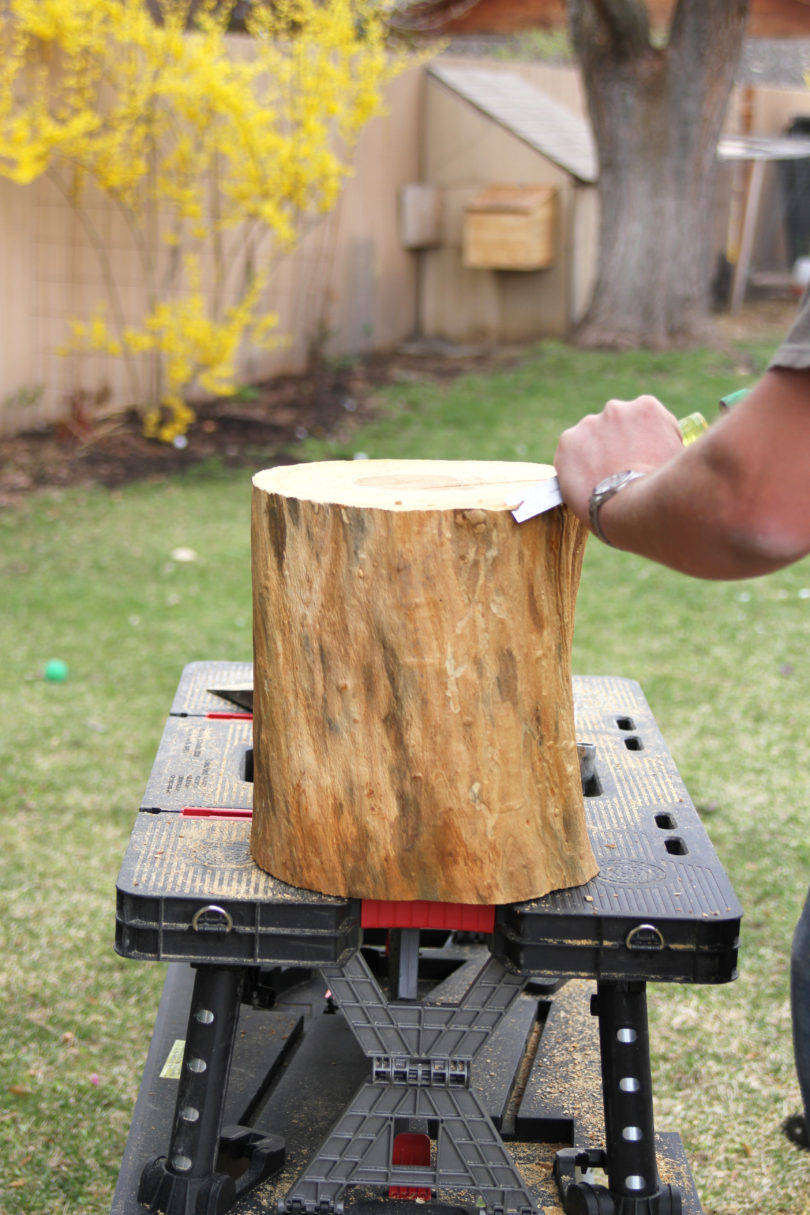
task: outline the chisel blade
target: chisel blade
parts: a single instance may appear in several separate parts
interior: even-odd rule
[[[207,688],[209,694],[215,695],[249,712],[253,712],[253,685],[242,685],[240,686]]]
[[[528,490],[522,502],[511,511],[518,524],[562,504],[562,499],[557,476],[539,482]]]

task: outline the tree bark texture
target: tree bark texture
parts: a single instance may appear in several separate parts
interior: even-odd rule
[[[567,0],[569,28],[582,71],[600,167],[600,251],[597,280],[590,308],[579,328],[577,341],[589,346],[664,348],[704,341],[710,306],[712,202],[716,167],[716,150],[742,45],[749,0],[677,0],[666,45],[659,47],[651,40],[648,10],[642,0]]]
[[[488,904],[517,901],[586,882],[597,870],[586,832],[574,727],[570,663],[574,610],[586,530],[564,506],[518,526],[508,510],[529,484],[554,473],[548,465],[449,461],[355,461],[281,467],[258,474],[253,481],[252,550],[254,621],[254,807],[251,846],[255,862],[287,883],[340,896]]]

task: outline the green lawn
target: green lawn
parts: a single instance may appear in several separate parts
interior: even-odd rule
[[[0,882],[6,905],[0,930],[3,1006],[0,1061],[0,1208],[9,1215],[97,1214],[108,1210],[162,980],[162,966],[121,961],[113,953],[115,878],[181,668],[192,660],[251,658],[249,475],[208,470],[173,481],[132,486],[121,492],[45,492],[0,515],[0,644],[6,675],[0,690],[0,812],[3,824]],[[790,936],[810,874],[805,785],[810,565],[806,562],[762,581],[722,585],[695,583],[590,542],[578,601],[574,669],[580,673],[621,675],[639,679],[745,910],[740,979],[719,989],[655,988],[651,998],[659,1127],[682,1132],[707,1215],[799,1215],[810,1210],[810,1160],[783,1143],[778,1123],[798,1106],[789,1039],[787,960]],[[669,355],[585,353],[546,343],[498,375],[465,377],[446,385],[406,383],[386,391],[384,416],[337,443],[302,444],[301,459],[355,455],[551,459],[559,430],[606,399],[652,388],[680,415],[698,409],[713,417],[719,396],[752,380],[775,343],[776,337],[752,347]],[[69,664],[65,683],[43,680],[44,664],[55,657]]]

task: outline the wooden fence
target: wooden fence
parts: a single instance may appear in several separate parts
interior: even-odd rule
[[[399,207],[402,187],[423,180],[426,138],[422,120],[426,86],[425,65],[412,68],[389,86],[386,115],[372,120],[361,135],[353,171],[336,209],[306,233],[295,252],[273,263],[266,303],[278,314],[279,345],[273,350],[243,349],[238,374],[244,384],[274,375],[302,371],[315,350],[334,356],[391,350],[412,336],[437,336],[424,328],[431,311],[420,294],[421,254],[403,246]],[[100,241],[125,306],[137,312],[144,299],[144,286],[126,233],[110,205],[101,197],[91,206],[94,238],[47,177],[23,188],[0,178],[0,434],[11,434],[60,419],[80,397],[103,412],[141,403],[123,361],[104,355],[59,354],[70,332],[70,318],[86,316],[105,300],[105,282],[93,240]],[[804,92],[760,88],[745,98],[753,131],[783,131],[792,116],[806,109]],[[582,90],[575,70],[490,60],[488,66],[517,72],[575,112],[583,114]],[[739,129],[742,102],[736,95],[728,117],[731,129]],[[544,336],[541,321],[536,337]]]

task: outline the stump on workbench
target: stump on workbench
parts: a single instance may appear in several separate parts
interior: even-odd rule
[[[348,897],[489,904],[517,901],[585,882],[597,871],[586,830],[574,728],[570,660],[575,601],[586,532],[564,506],[517,526],[506,503],[554,469],[524,462],[386,461],[325,462],[274,468],[253,478],[252,549],[254,628],[254,807],[250,849],[257,864],[289,884]]]

